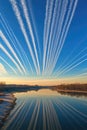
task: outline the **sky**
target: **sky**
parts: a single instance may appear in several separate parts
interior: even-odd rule
[[[42,85],[68,83],[87,83],[87,9],[86,4],[87,6],[87,0],[30,0],[0,0],[0,81],[4,81],[7,83],[31,84],[37,84]]]

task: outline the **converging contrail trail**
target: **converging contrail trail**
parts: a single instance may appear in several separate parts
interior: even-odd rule
[[[15,65],[21,74],[23,74],[23,73],[20,68],[18,64],[17,63],[13,58],[8,52],[2,45],[1,43],[0,46],[0,47],[4,53],[8,56]]]
[[[58,50],[55,56],[56,57],[58,58],[54,58],[54,61],[53,66],[51,70],[51,74],[52,73],[57,61],[59,56],[64,44],[65,40],[67,36],[70,25],[75,12],[76,7],[78,2],[78,0],[76,0],[74,4],[74,6],[72,10],[69,22],[67,26],[65,34],[61,42],[62,43],[60,49],[59,53]]]
[[[37,75],[38,73],[39,75],[38,67],[37,69],[37,64],[35,59],[33,51],[29,41],[28,36],[25,29],[21,15],[17,5],[16,1],[12,0],[10,0],[12,6],[15,14],[17,18],[19,24],[23,34],[28,47],[30,53],[35,67]]]
[[[84,53],[86,50],[87,52],[87,47],[82,50],[72,58],[71,58],[74,53],[79,47],[79,45],[80,45],[84,43],[85,43],[83,39],[81,42],[80,41],[78,45],[77,43],[78,47],[77,45],[75,48],[71,50],[69,55],[67,55],[67,56],[60,65],[59,68],[58,66],[54,73],[57,71],[58,73],[58,69],[59,70],[63,69],[73,62],[73,60],[74,60]]]
[[[82,51],[75,56],[75,57],[70,60],[70,62],[68,61],[64,66],[60,68],[60,69],[64,70],[62,69],[66,68],[70,66],[77,61],[79,60],[75,58],[79,58],[80,55],[80,60],[83,56],[84,58],[84,54],[81,58],[81,54],[82,54],[86,51],[87,54],[87,46],[85,49],[81,50]],[[75,62],[75,60],[76,60],[76,61]]]
[[[46,56],[47,46],[49,34],[51,21],[52,14],[53,6],[53,1],[55,0],[49,1],[51,0],[47,0],[46,7],[46,11],[44,25],[44,30],[43,43],[43,72],[41,73],[44,73],[45,65],[46,61],[44,60],[46,60]]]
[[[49,42],[48,47],[47,55],[46,64],[46,69],[48,65],[48,62],[50,58],[49,59],[50,53],[53,45],[52,42],[53,44],[52,40],[56,31],[53,31],[57,29],[55,27],[57,24],[57,20],[58,22],[57,18],[59,18],[60,10],[62,1],[61,3],[61,0],[59,1],[60,0],[56,0],[55,3],[55,5],[53,15],[51,28],[50,33],[49,40],[48,44]],[[59,2],[59,3],[58,4],[58,2]],[[58,17],[56,17],[56,16],[57,16]],[[55,20],[56,19],[56,22]]]
[[[2,32],[3,31],[0,31],[0,35],[3,40],[7,46],[14,56],[23,70],[25,74],[26,72],[26,71],[22,64],[21,63],[18,57],[14,51],[14,50],[11,46],[9,42]]]
[[[59,72],[58,75],[56,76],[58,76],[71,70],[72,70],[72,67],[73,69],[75,65],[76,67],[80,64],[78,63],[83,63],[84,61],[84,57],[86,59],[87,55],[86,53],[85,55],[84,55],[78,59],[73,62],[71,63],[73,64],[68,65],[70,66],[64,67],[66,68],[61,71],[60,70],[60,74]],[[85,60],[85,61],[86,61],[86,60]]]
[[[30,66],[30,68],[33,75],[33,70],[32,70],[32,67],[26,54],[19,41],[15,35],[12,29],[10,28],[9,24],[7,22],[6,19],[4,19],[4,17],[0,14],[0,17],[1,17],[2,21],[0,20],[0,21],[6,33],[6,32],[10,40],[11,39],[12,43],[15,43],[13,44],[16,50],[16,49],[26,69],[27,69],[24,60],[26,58],[26,60],[29,66]],[[17,49],[16,45],[18,45],[20,49],[19,50]],[[8,34],[8,32],[10,33]],[[5,27],[5,26],[7,26]],[[9,30],[7,31],[7,30]],[[17,44],[15,45],[15,44]],[[20,50],[20,52],[19,51]],[[7,29],[7,30],[6,30]],[[21,53],[21,54],[20,54]]]
[[[15,73],[13,74],[17,74],[17,73],[13,67],[3,58],[0,56],[0,58],[8,67],[9,65],[9,68]]]
[[[39,74],[40,72],[40,67],[38,57],[38,53],[37,52],[35,40],[32,28],[31,24],[28,13],[27,7],[25,1],[26,0],[21,0],[21,2],[24,14],[28,27],[28,29],[29,29],[32,40],[32,42],[33,44],[36,57],[38,68]]]
[[[46,71],[49,70],[49,73],[51,71],[53,63],[55,62],[53,62],[55,55],[55,53],[58,47],[56,46],[60,46],[57,44],[59,44],[59,40],[60,36],[63,26],[64,20],[66,14],[68,2],[67,0],[65,1],[63,1],[61,9],[61,12],[59,18],[58,17],[59,25],[57,22],[58,29],[57,30],[57,34],[55,34],[56,38],[55,36],[54,42],[52,39],[52,45],[50,51],[49,63],[50,62],[48,65],[50,66],[48,66],[49,68],[48,67]],[[57,57],[56,58],[57,60]],[[51,59],[51,60],[50,61],[50,59]]]
[[[27,1],[29,2],[28,7],[29,7],[29,11],[31,18],[34,31],[37,43],[38,50],[38,54],[40,58],[39,57],[39,61],[42,61],[42,56],[41,52],[40,43],[38,32],[36,26],[36,22],[34,17],[34,13],[33,13],[31,1]]]
[[[25,65],[24,61],[24,62],[22,57],[18,49],[17,48],[14,41],[14,38],[12,37],[12,33],[10,31],[8,27],[7,24],[5,24],[6,25],[6,27],[4,26],[4,24],[1,22],[2,25],[6,33],[7,33],[7,35],[9,38],[12,44],[13,43],[13,45],[17,52],[20,57],[20,58],[22,61],[24,65],[24,66],[23,66],[16,53],[16,52],[14,52],[16,57],[15,57],[19,63],[22,68],[25,74],[26,73],[26,71],[24,67]],[[7,46],[9,46],[6,44]],[[12,46],[10,45],[10,46]],[[13,50],[14,51],[14,49]],[[9,43],[10,44],[10,43]],[[12,48],[12,47],[11,47]],[[11,51],[11,50],[10,50]],[[14,54],[13,55],[14,55]]]

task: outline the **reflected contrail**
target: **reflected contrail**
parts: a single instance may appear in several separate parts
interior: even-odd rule
[[[22,119],[17,123],[16,128],[17,129],[21,129],[22,123],[23,125],[25,118],[26,120],[26,117],[28,114],[34,102],[32,101],[29,106],[29,108],[25,111],[24,112],[22,117],[24,118],[20,118]]]
[[[72,119],[73,121],[74,119],[74,122],[80,126],[82,128],[84,128],[79,122],[77,119],[78,117],[74,117],[78,114],[76,113],[74,113],[74,111],[66,105],[64,104],[66,103],[62,103],[62,102],[58,100],[58,102],[56,102],[57,107],[61,109],[63,112],[67,114],[68,118]],[[69,112],[72,113],[70,116]],[[72,126],[73,127],[76,129],[76,127]],[[72,122],[71,123],[72,125]],[[76,118],[76,119],[75,119],[75,118]]]
[[[38,55],[36,47],[35,39],[34,36],[31,24],[28,13],[27,7],[25,1],[26,0],[21,0],[21,2],[24,14],[28,27],[32,40],[32,42],[33,44],[36,57],[38,68],[38,72],[40,75],[40,68],[39,64]]]
[[[24,105],[24,103],[22,102],[12,111],[11,116],[11,117],[8,123],[4,126],[3,127],[2,129],[5,130],[9,128],[9,126],[12,126],[13,120],[16,119],[17,116],[20,111]],[[13,115],[14,115],[14,116],[13,117]]]
[[[32,115],[31,119],[29,123],[29,125],[27,129],[27,130],[31,130],[35,119],[35,115],[37,111],[39,101],[36,101],[36,102]]]
[[[26,42],[28,46],[28,48],[29,50],[34,64],[37,74],[39,74],[38,71],[37,65],[36,62],[32,48],[29,41],[28,36],[25,29],[21,15],[17,5],[16,1],[12,0],[10,0],[12,6],[15,14],[17,18],[19,24],[23,34]]]

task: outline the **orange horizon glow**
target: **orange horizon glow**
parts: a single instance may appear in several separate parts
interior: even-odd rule
[[[11,77],[13,78],[9,77],[8,78],[6,77],[0,77],[0,82],[6,82],[4,83],[9,84],[24,85],[37,85],[46,86],[50,86],[64,84],[68,84],[81,83],[79,84],[87,83],[87,77],[83,78],[82,77],[80,78],[76,77],[78,78],[68,78],[54,79],[44,79],[46,78],[43,79],[39,78],[41,79],[27,78],[20,78],[14,77],[16,78]]]

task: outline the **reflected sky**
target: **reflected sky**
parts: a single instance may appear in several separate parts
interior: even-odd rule
[[[15,97],[17,98],[15,107],[14,108],[9,115],[7,120],[2,129],[3,130],[78,130],[86,130],[87,126],[87,97],[83,98],[72,97],[65,95],[61,95],[55,91],[54,91],[47,89],[41,89],[43,90],[35,91],[31,91],[18,93],[14,93]]]

